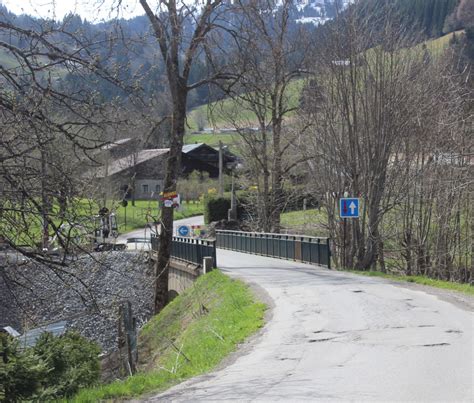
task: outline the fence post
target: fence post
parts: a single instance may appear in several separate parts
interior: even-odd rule
[[[327,263],[328,269],[331,269],[331,257],[330,244],[330,240],[328,237],[326,245],[327,247],[327,251],[328,261]]]
[[[213,268],[213,257],[210,257],[208,256],[203,258],[203,262],[202,266],[203,270],[203,274],[209,273]]]
[[[132,307],[130,301],[127,301],[119,307],[119,351],[122,359],[122,352],[125,347],[125,358],[122,362],[130,376],[136,372],[136,364],[138,359],[137,342],[136,320],[133,316],[132,311]]]
[[[320,240],[318,237],[317,241],[318,257],[318,259],[317,264],[321,264],[321,247]]]

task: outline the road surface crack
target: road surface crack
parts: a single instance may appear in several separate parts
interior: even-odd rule
[[[442,342],[441,343],[425,344],[424,344],[420,346],[427,347],[432,347],[445,346],[449,346],[450,344],[451,343]]]
[[[315,339],[311,339],[308,341],[309,343],[322,342],[328,341],[336,339],[336,337],[328,337],[330,338]]]

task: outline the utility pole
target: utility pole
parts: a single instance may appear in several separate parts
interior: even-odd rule
[[[219,141],[219,186],[218,193],[219,197],[223,197],[224,192],[223,177],[223,146],[222,141]]]
[[[231,198],[231,207],[228,211],[228,219],[229,221],[233,220],[237,220],[237,206],[235,196],[234,177],[234,173],[232,170],[232,179]]]

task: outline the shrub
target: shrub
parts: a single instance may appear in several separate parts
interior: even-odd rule
[[[6,355],[6,362],[0,362],[0,401],[12,402],[24,400],[31,398],[39,398],[41,395],[43,381],[49,369],[43,360],[39,357],[30,349],[23,351],[19,350],[19,342],[4,334],[0,334],[2,349],[2,353]]]
[[[98,357],[100,350],[97,344],[91,342],[74,332],[69,332],[60,337],[55,337],[50,333],[43,333],[34,348],[35,354],[41,358],[47,365],[50,370],[47,374],[45,382],[46,385],[54,386],[55,392],[54,396],[70,396],[76,393],[80,388],[84,388],[97,382],[100,375],[100,365]]]
[[[71,332],[59,337],[55,337],[49,333],[42,334],[34,347],[30,348],[20,349],[18,341],[6,336],[1,336],[3,350],[7,355],[6,361],[0,365],[0,400],[10,401],[29,400],[51,400],[63,397],[68,397],[76,393],[81,388],[95,384],[99,380],[100,368],[98,355],[100,350],[96,344],[88,341],[76,333]]]
[[[223,219],[227,219],[228,215],[228,211],[231,204],[229,199],[221,197],[209,197],[209,196],[204,199],[204,220],[207,225],[211,222],[218,221]]]

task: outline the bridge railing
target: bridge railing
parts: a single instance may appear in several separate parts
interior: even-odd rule
[[[181,237],[173,237],[171,255],[175,259],[194,264],[201,265],[204,257],[212,257],[213,261],[213,267],[217,267],[216,246],[216,241],[201,239],[197,239]],[[151,239],[152,249],[153,251],[158,252],[159,248],[159,237],[152,235]]]
[[[241,252],[297,261],[327,266],[330,269],[330,259],[331,255],[329,238],[321,238],[297,235],[262,233],[222,230],[216,230],[216,244],[218,248],[228,249]]]

